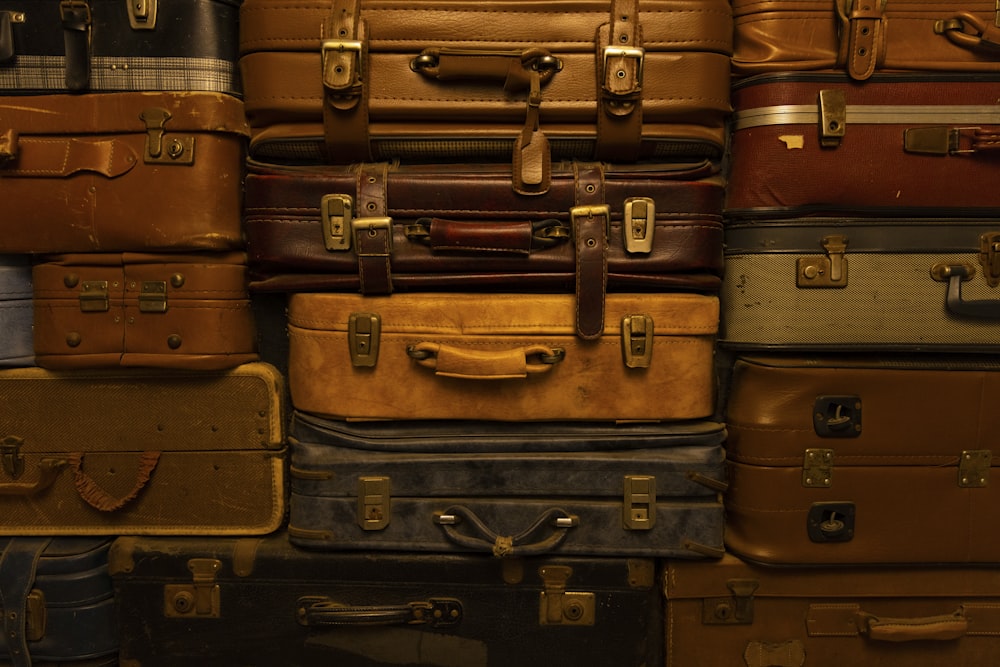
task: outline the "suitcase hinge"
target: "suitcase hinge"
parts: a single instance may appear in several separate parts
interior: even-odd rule
[[[834,450],[828,449],[809,448],[805,450],[802,475],[802,486],[809,488],[827,488],[832,486],[833,460]]]
[[[802,257],[797,260],[797,288],[823,288],[830,287],[837,288],[846,287],[848,278],[847,269],[847,259],[845,255],[847,244],[847,238],[842,235],[831,235],[823,238],[821,244],[826,252],[826,256],[818,256]]]
[[[348,342],[351,361],[354,367],[374,367],[377,361],[379,349],[381,319],[379,315],[374,313],[353,313],[349,316],[348,331]]]
[[[150,313],[156,312],[161,313],[167,311],[167,292],[166,281],[142,281],[139,296],[139,312]]]
[[[20,452],[23,440],[16,436],[6,436],[0,443],[0,462],[5,473],[13,479],[17,479],[23,474],[24,468],[24,459]]]
[[[568,579],[572,576],[572,567],[557,565],[544,565],[539,568],[539,574],[542,580],[544,589],[540,592],[539,625],[558,625],[591,626],[595,624],[595,594],[588,592],[569,592],[565,590]]]
[[[655,226],[655,203],[651,198],[643,197],[626,198],[625,205],[625,214],[622,231],[626,251],[632,253],[642,253],[649,254],[652,248]]]
[[[847,106],[844,91],[833,89],[819,90],[819,134],[821,147],[838,147],[846,132],[846,122]]]
[[[752,624],[754,619],[754,603],[753,596],[760,584],[755,580],[749,579],[731,579],[725,584],[732,594],[728,597],[707,598],[703,600],[702,623],[708,625],[743,625]]]
[[[358,500],[357,511],[357,518],[359,526],[364,530],[381,530],[388,526],[390,519],[391,504],[390,487],[390,478],[383,476],[359,477],[357,496]]]
[[[193,558],[188,561],[188,568],[193,574],[191,584],[169,584],[164,586],[164,613],[166,617],[182,617],[219,618],[221,614],[220,588],[216,581],[216,575],[222,564],[220,560],[207,558]]]
[[[991,463],[991,450],[966,450],[960,455],[958,485],[961,488],[983,488],[988,486]]]
[[[323,197],[321,201],[321,210],[323,238],[326,250],[331,251],[342,251],[349,250],[351,246],[351,240],[353,213],[353,200],[349,195],[331,194]]]
[[[654,324],[650,316],[642,314],[624,316],[622,321],[621,330],[622,339],[621,346],[625,366],[629,368],[646,368],[650,366],[653,347]]]
[[[991,232],[980,235],[980,263],[983,269],[984,277],[988,286],[993,287],[1000,285],[1000,232]]]
[[[623,520],[625,528],[631,530],[651,530],[655,522],[656,502],[655,477],[643,475],[625,475],[624,480],[624,491]]]
[[[194,161],[194,144],[195,140],[193,136],[173,136],[168,138],[164,136],[166,122],[171,118],[171,114],[166,110],[161,108],[147,108],[140,114],[140,118],[146,125],[146,137],[144,153],[144,162],[159,164],[174,164],[191,165]]]
[[[28,641],[38,641],[44,638],[46,632],[47,618],[46,600],[43,592],[38,589],[32,589],[28,594],[26,601],[25,628],[25,636]]]
[[[127,7],[130,25],[133,30],[151,30],[155,28],[157,13],[158,0],[125,0]]]
[[[108,287],[108,281],[84,281],[81,285],[81,289],[79,297],[80,307],[81,312],[106,312],[110,309],[110,305]]]

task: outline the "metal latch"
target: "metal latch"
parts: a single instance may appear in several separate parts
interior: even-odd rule
[[[23,440],[16,436],[6,436],[0,443],[0,464],[7,475],[13,479],[17,479],[23,474],[24,468],[24,459],[19,450],[23,444]]]
[[[802,477],[802,486],[809,488],[827,488],[832,486],[832,480],[834,449],[807,448],[804,455]]]
[[[987,285],[991,287],[997,287],[1000,282],[1000,232],[989,232],[980,235],[980,262]]]
[[[828,287],[839,288],[847,286],[848,274],[847,258],[845,257],[847,238],[842,235],[831,235],[823,238],[821,244],[826,252],[826,256],[813,256],[798,258],[797,263],[797,276],[796,285],[800,288],[824,288]]]
[[[381,530],[389,524],[390,516],[390,478],[383,476],[375,476],[371,477],[360,477],[358,481],[357,502],[357,518],[359,526],[364,530]]]
[[[151,30],[155,28],[157,14],[158,0],[125,0],[127,8],[130,26],[134,30]]]
[[[975,127],[930,126],[905,129],[903,135],[903,145],[904,151],[917,154],[934,155],[946,155],[975,152],[972,148],[962,148],[963,131],[980,129]]]
[[[846,132],[846,116],[847,110],[846,97],[843,90],[829,89],[819,90],[818,102],[819,108],[819,138],[821,147],[838,147]]]
[[[818,436],[826,438],[847,438],[858,437],[862,430],[862,402],[859,396],[853,395],[823,395],[817,397],[814,402],[813,415],[814,431]]]
[[[39,641],[45,637],[47,621],[47,615],[46,600],[43,592],[39,589],[32,589],[28,594],[26,599],[25,628],[25,638],[29,641]]]
[[[81,288],[79,298],[81,312],[105,312],[109,310],[110,306],[108,287],[108,281],[82,281]]]
[[[567,582],[572,575],[572,567],[557,565],[543,565],[538,571],[543,583],[544,590],[540,592],[539,625],[563,625],[592,626],[595,622],[595,594],[588,592],[569,592],[565,590]]]
[[[140,113],[140,118],[146,125],[146,137],[144,153],[144,159],[145,163],[168,164],[180,164],[189,165],[194,163],[194,136],[173,136],[168,139],[164,137],[166,122],[171,118],[171,114],[166,110],[161,108],[149,108]]]
[[[807,516],[807,533],[811,541],[818,543],[837,542],[847,542],[853,539],[856,512],[854,502],[820,502],[812,504]]]
[[[621,325],[621,347],[625,366],[629,368],[646,368],[650,366],[653,346],[654,323],[650,316],[642,314],[624,316]]]
[[[324,196],[321,200],[321,213],[323,238],[326,251],[338,251],[349,250],[351,245],[351,228],[353,216],[353,200],[349,195],[332,194]]]
[[[148,313],[157,312],[167,312],[167,292],[166,281],[142,281],[139,296],[139,311]]]
[[[625,475],[624,483],[623,523],[626,529],[635,530],[651,530],[655,522],[656,502],[655,476],[642,475]]]
[[[655,227],[655,203],[651,198],[643,197],[626,198],[624,209],[624,216],[622,231],[626,251],[632,253],[651,253]]]
[[[372,367],[376,365],[379,349],[379,345],[381,322],[380,315],[373,313],[353,313],[349,316],[348,329],[348,340],[350,357],[353,367]]]
[[[12,129],[7,129],[0,132],[0,166],[15,159],[18,153],[18,133]]]
[[[194,558],[189,560],[187,565],[193,576],[191,584],[169,584],[164,586],[164,616],[169,617],[186,617],[219,618],[221,614],[220,588],[216,581],[216,575],[222,564],[220,560],[207,558]]]
[[[962,488],[983,488],[988,486],[991,463],[991,450],[964,450],[961,455],[959,466],[958,486]]]
[[[739,625],[752,624],[754,619],[754,603],[753,596],[759,585],[758,581],[751,579],[729,579],[726,584],[731,593],[730,597],[723,597],[707,598],[703,600],[702,623],[708,625]]]

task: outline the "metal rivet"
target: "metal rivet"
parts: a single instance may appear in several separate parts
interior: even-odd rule
[[[174,334],[168,336],[167,340],[168,348],[176,350],[181,346],[182,341],[180,335]]]
[[[82,336],[77,332],[70,332],[66,337],[66,342],[69,347],[74,348],[80,345],[82,341]]]
[[[170,278],[170,282],[173,287],[178,288],[184,285],[185,279],[183,275],[178,273],[179,274],[173,274]]]
[[[76,274],[69,274],[64,277],[64,285],[68,288],[72,288],[77,286],[79,282],[79,276]]]

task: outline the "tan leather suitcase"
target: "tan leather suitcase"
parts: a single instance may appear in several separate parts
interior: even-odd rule
[[[114,92],[73,95],[63,94],[0,97],[0,197],[5,203],[0,253],[127,252],[218,250],[241,248],[242,173],[248,130],[242,101],[229,94],[199,92]]]
[[[34,343],[37,366],[54,369],[130,366],[205,369],[230,368],[256,360],[256,328],[248,293],[246,256],[241,252],[192,254],[84,253],[49,257],[33,267]]]
[[[515,421],[587,420],[596,421],[702,419],[712,414],[714,397],[713,346],[718,326],[718,300],[716,296],[688,293],[607,294],[605,300],[603,334],[594,340],[584,339],[575,334],[576,300],[573,294],[415,293],[374,296],[333,293],[295,293],[289,299],[289,381],[292,404],[298,410],[342,419],[477,419]]]
[[[1000,570],[993,566],[961,567],[933,565],[928,566],[779,568],[750,564],[730,554],[717,561],[668,561],[663,579],[666,602],[666,667],[689,667],[699,665],[739,665],[747,667],[841,667],[848,665],[878,665],[882,667],[990,667],[1000,652]]]
[[[270,365],[258,362],[223,371],[148,371],[138,369],[51,371],[35,367],[0,371],[0,525],[1,535],[124,535],[128,534],[249,535],[268,533],[280,527],[285,506],[283,377]]]
[[[250,155],[266,161],[318,161],[345,164],[386,160],[505,161],[514,165],[513,182],[518,192],[544,192],[548,186],[550,158],[630,162],[637,159],[720,158],[725,145],[724,120],[730,109],[729,95],[732,24],[730,4],[722,0],[577,0],[569,4],[507,0],[491,3],[377,0],[246,0],[240,13],[240,67],[251,132]]]

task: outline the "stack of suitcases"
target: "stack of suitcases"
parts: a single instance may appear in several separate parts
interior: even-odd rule
[[[11,665],[460,667],[611,666],[993,665],[1000,650],[1000,553],[989,529],[1000,508],[990,489],[991,433],[1000,426],[995,289],[1000,285],[1000,106],[1000,23],[992,5],[908,0],[575,0],[571,3],[452,0],[0,0],[0,315],[0,600],[4,631],[0,661]]]

